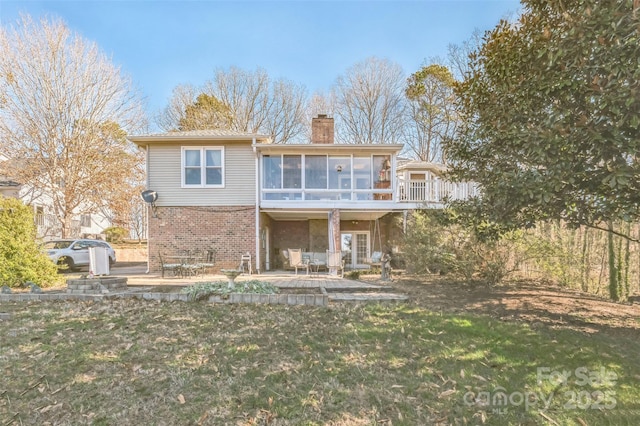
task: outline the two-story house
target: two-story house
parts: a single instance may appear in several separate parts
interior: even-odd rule
[[[159,271],[159,255],[195,250],[216,249],[218,268],[236,268],[243,253],[251,254],[254,268],[264,271],[283,267],[283,251],[294,247],[309,252],[324,252],[329,249],[341,251],[349,268],[366,268],[372,252],[390,250],[399,243],[407,211],[418,208],[442,206],[442,198],[473,187],[455,187],[439,179],[440,168],[431,164],[411,162],[399,165],[397,156],[404,146],[397,144],[334,144],[333,118],[319,116],[312,121],[312,139],[310,144],[272,144],[267,136],[216,130],[178,132],[128,137],[145,152],[147,164],[147,187],[158,195],[151,210],[148,227],[149,271]]]
[[[33,211],[37,234],[38,239],[49,240],[62,237],[62,224],[54,214],[54,203],[53,198],[49,192],[33,189],[30,185],[16,182],[14,177],[9,175],[5,170],[4,163],[10,161],[0,155],[0,196],[18,198],[25,204],[31,207]],[[92,214],[75,214],[72,223],[72,231],[70,237],[92,237],[101,234],[103,230],[111,225],[108,219],[103,214],[97,213]]]

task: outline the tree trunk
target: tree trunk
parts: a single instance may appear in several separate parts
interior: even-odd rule
[[[618,269],[616,263],[615,246],[614,241],[613,226],[613,222],[608,222],[608,226],[609,230],[607,237],[608,237],[608,251],[609,280],[609,294],[611,299],[615,301],[619,301],[619,296]]]

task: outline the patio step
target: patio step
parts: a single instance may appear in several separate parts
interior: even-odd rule
[[[364,293],[360,292],[354,293],[350,293],[340,292],[336,293],[330,292],[328,295],[329,302],[375,302],[396,301],[401,302],[406,301],[410,298],[407,295],[395,293],[378,293],[368,292]]]
[[[358,284],[353,286],[343,287],[336,286],[336,287],[325,286],[327,292],[334,293],[379,293],[386,292],[394,288],[390,286],[368,285],[364,285],[360,286]]]

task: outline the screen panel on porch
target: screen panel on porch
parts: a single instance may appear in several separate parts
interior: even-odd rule
[[[283,188],[293,189],[302,188],[302,160],[300,155],[283,155]]]
[[[370,200],[373,198],[371,193],[372,185],[372,180],[371,175],[372,165],[371,157],[353,157],[353,172],[355,196],[357,200]]]
[[[327,189],[327,155],[307,155],[305,158],[305,187],[308,189]]]
[[[341,157],[329,156],[328,163],[329,161],[328,168],[329,180],[328,185],[330,190],[340,190],[339,199],[344,200],[351,200],[351,161],[350,157]]]
[[[391,155],[354,156],[350,155],[265,155],[262,160],[263,167],[262,190],[262,200],[306,200],[310,201],[329,200],[351,201],[392,200],[391,175]]]

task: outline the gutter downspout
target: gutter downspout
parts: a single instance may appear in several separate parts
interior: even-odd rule
[[[255,265],[259,275],[261,267],[260,246],[260,225],[259,192],[260,188],[259,173],[259,160],[257,152],[256,143],[256,138],[254,137],[252,141],[252,145],[255,158],[255,202],[256,206],[255,217],[255,248],[256,252],[255,261]]]
[[[146,216],[146,228],[147,250],[147,268],[145,273],[148,274],[150,273],[150,250],[149,246],[150,241],[149,236],[149,222],[150,218],[149,211],[152,207],[149,205],[147,205],[145,210]],[[145,153],[146,183],[146,188],[149,189],[149,175],[148,171],[149,159],[149,146],[150,145],[146,144],[144,150],[145,148]]]

